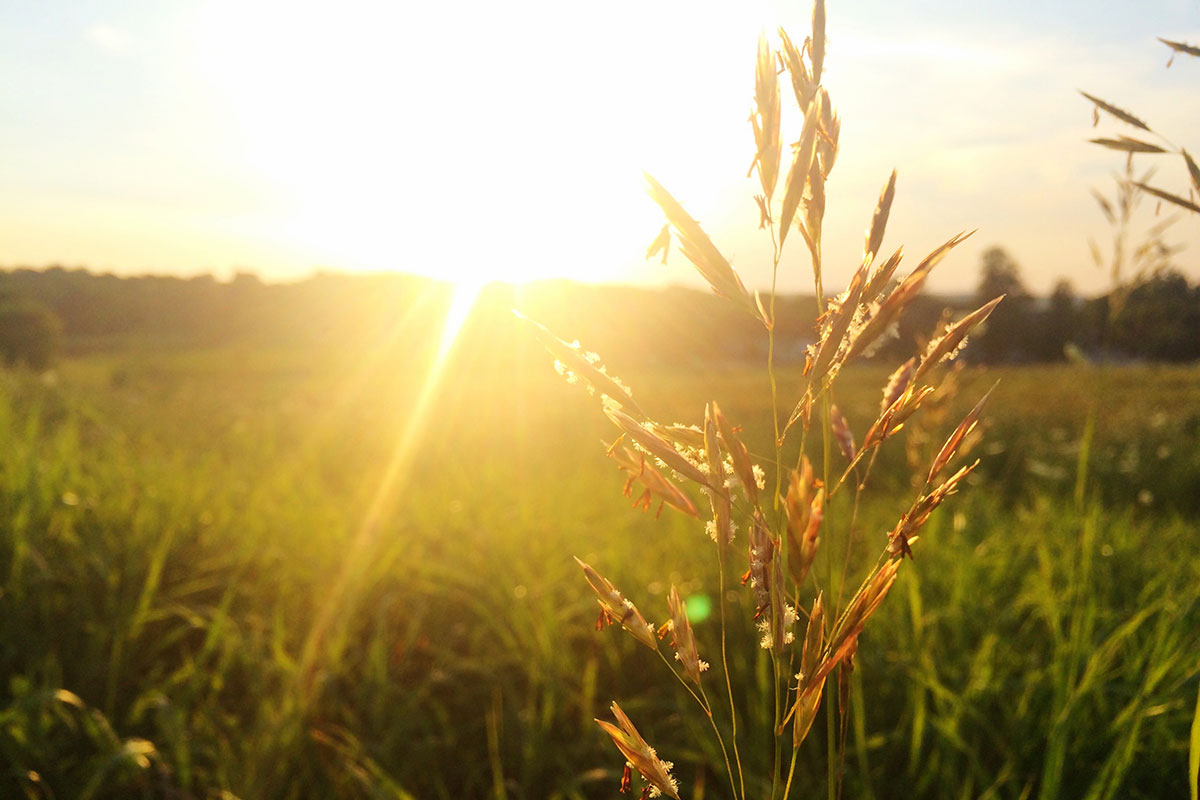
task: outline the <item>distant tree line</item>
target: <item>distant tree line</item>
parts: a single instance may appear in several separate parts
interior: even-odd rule
[[[44,369],[61,347],[74,354],[97,350],[225,346],[328,347],[355,349],[390,347],[400,357],[424,357],[434,351],[453,287],[433,280],[395,273],[360,275],[321,273],[293,283],[267,284],[247,272],[228,280],[158,276],[124,277],[54,267],[0,271],[0,355],[6,363]],[[984,254],[977,298],[917,297],[877,355],[889,359],[931,338],[945,321],[1000,293],[1008,295],[966,351],[971,360],[989,363],[1060,362],[1072,348],[1096,358],[1183,361],[1200,359],[1200,289],[1177,272],[1166,272],[1119,296],[1081,299],[1062,281],[1048,299],[1036,299],[1023,286],[1017,265],[1003,250],[995,247]],[[509,310],[517,307],[568,338],[578,338],[612,364],[638,365],[760,361],[766,357],[766,342],[759,323],[709,292],[681,288],[641,289],[550,281],[519,288],[495,283],[484,292],[463,336],[494,342],[513,320]],[[777,303],[776,358],[781,363],[801,364],[814,330],[816,304],[812,296],[782,296]]]
[[[1200,285],[1191,285],[1185,276],[1171,268],[1152,276],[1132,287],[1086,300],[1077,297],[1068,281],[1060,281],[1045,300],[1034,298],[1023,285],[1016,263],[1001,248],[992,248],[983,253],[981,277],[976,299],[979,303],[1003,293],[1007,295],[988,320],[982,334],[978,335],[968,352],[971,359],[987,363],[1053,362],[1064,360],[1072,350],[1094,359],[1184,362],[1200,360]]]

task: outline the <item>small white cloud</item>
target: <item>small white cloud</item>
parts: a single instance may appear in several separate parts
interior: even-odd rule
[[[86,36],[89,42],[108,52],[116,54],[123,54],[129,52],[134,43],[134,36],[129,32],[107,24],[100,23],[93,25],[87,29]]]

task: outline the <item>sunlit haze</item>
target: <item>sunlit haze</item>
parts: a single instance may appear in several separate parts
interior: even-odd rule
[[[260,0],[150,3],[114,0],[83,4],[56,0],[0,8],[0,101],[7,121],[0,133],[0,265],[83,266],[125,274],[254,271],[274,280],[304,277],[316,270],[398,270],[465,282],[561,277],[597,282],[699,284],[680,255],[664,267],[641,257],[663,220],[642,189],[641,171],[651,172],[701,221],[751,287],[768,284],[770,243],[757,228],[750,163],[754,47],[760,30],[807,30],[808,3],[558,2],[399,4],[356,0],[334,5]],[[841,152],[829,185],[825,254],[835,282],[854,267],[875,198],[893,166],[901,175],[886,245],[917,255],[965,228],[980,231],[930,283],[936,290],[963,291],[974,286],[981,249],[1000,244],[1016,258],[1031,289],[1044,293],[1062,276],[1084,292],[1101,290],[1107,278],[1091,264],[1087,241],[1109,236],[1089,189],[1107,190],[1122,159],[1085,141],[1096,134],[1080,87],[1134,111],[1185,147],[1195,126],[1194,93],[1200,62],[1183,58],[1166,69],[1167,51],[1155,38],[1200,39],[1200,11],[1183,0],[1136,3],[895,4],[873,1],[829,4],[830,40],[826,82],[843,122]],[[799,241],[784,259],[781,288],[806,291],[812,279]],[[1187,246],[1178,265],[1195,279],[1200,241],[1195,222],[1182,219],[1169,238]],[[1172,160],[1159,172],[1163,188],[1186,194],[1185,174]]]

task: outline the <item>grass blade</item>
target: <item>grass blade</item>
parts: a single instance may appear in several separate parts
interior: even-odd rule
[[[1189,783],[1191,800],[1200,800],[1200,690],[1198,690],[1196,708],[1191,727],[1189,755]]]

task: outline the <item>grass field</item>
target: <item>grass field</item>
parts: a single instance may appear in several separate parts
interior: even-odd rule
[[[571,556],[596,564],[656,622],[666,615],[667,574],[697,608],[716,594],[717,579],[702,521],[632,510],[598,441],[613,434],[593,398],[559,380],[536,346],[502,337],[493,353],[463,349],[427,395],[425,357],[314,350],[97,353],[67,362],[50,379],[16,372],[0,376],[0,793],[4,797],[289,797],[563,798],[616,796],[621,760],[594,722],[616,698],[675,767],[684,797],[725,797],[722,761],[703,719],[652,655],[615,631],[594,632],[595,602]],[[975,376],[922,448],[932,449],[997,376],[980,471],[924,531],[919,552],[863,639],[856,664],[845,767],[847,797],[1186,798],[1189,738],[1200,669],[1200,370],[1147,367],[998,369]],[[627,374],[640,400],[662,418],[694,421],[703,409],[684,407],[683,397],[713,397],[734,422],[759,431],[769,418],[761,369],[737,366]],[[854,530],[828,532],[879,543],[910,499],[902,436],[881,457],[878,501],[859,512]],[[761,691],[769,664],[746,613],[731,628],[730,668],[746,676],[739,702],[747,715],[771,718]],[[858,434],[876,408],[886,369],[864,368],[846,374],[838,401]],[[799,797],[825,796],[823,724],[817,724],[796,772]],[[1080,437],[1092,403],[1099,421],[1083,501],[1073,499]],[[741,742],[750,774],[765,774],[769,748]],[[715,621],[694,615],[700,647],[714,651]]]

